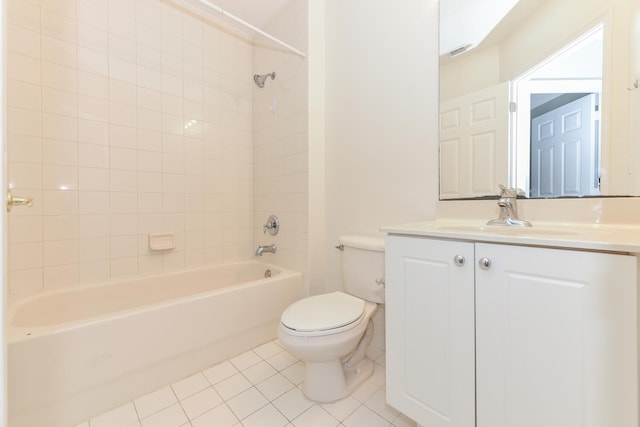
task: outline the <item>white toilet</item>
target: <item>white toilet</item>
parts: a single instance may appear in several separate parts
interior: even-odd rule
[[[364,355],[373,336],[373,317],[379,304],[384,303],[384,238],[352,235],[340,237],[342,251],[342,276],[345,292],[336,292],[304,298],[292,304],[283,312],[278,332],[278,339],[287,351],[305,362],[305,374],[303,388],[304,394],[311,400],[322,402],[332,402],[346,397],[373,373],[373,362]]]

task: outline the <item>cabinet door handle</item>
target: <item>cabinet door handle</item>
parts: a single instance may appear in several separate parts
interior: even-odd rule
[[[459,267],[460,267],[464,266],[465,262],[465,260],[464,256],[460,255],[455,255],[454,258],[454,264]]]
[[[480,259],[479,262],[480,269],[484,270],[488,270],[490,269],[492,264],[490,259],[485,257],[484,257]]]

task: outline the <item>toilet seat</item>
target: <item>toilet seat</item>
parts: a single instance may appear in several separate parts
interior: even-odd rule
[[[299,336],[317,336],[335,334],[354,328],[365,315],[365,301],[354,296],[341,292],[334,292],[305,298],[298,301],[289,306],[283,313],[281,317],[281,323],[288,334]]]

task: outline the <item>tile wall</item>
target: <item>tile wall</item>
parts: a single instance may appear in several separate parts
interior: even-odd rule
[[[309,143],[308,108],[309,103],[308,88],[308,60],[277,47],[256,41],[253,58],[255,72],[260,74],[276,72],[275,80],[268,80],[263,89],[254,88],[253,108],[254,174],[254,199],[255,203],[254,238],[257,244],[266,245],[274,243],[278,246],[276,255],[263,254],[264,261],[274,260],[280,265],[301,271],[307,271],[308,237],[308,147]],[[296,0],[289,3],[265,29],[300,50],[305,51],[308,41],[308,2]],[[271,214],[276,214],[282,223],[280,231],[277,236],[264,235],[262,226]]]
[[[13,195],[34,197],[33,208],[18,207],[9,215],[9,278],[11,298],[16,299],[42,291],[136,276],[168,272],[252,257],[254,248],[253,179],[253,47],[245,38],[182,7],[181,0],[7,0],[8,174]],[[258,131],[258,154],[266,141],[281,147],[296,146],[283,164],[304,176],[303,144],[301,135],[284,132],[280,143]],[[175,232],[177,249],[164,253],[151,253],[148,248],[148,233]],[[281,201],[296,206],[296,213],[303,213],[302,201]],[[297,215],[297,228],[305,220]]]

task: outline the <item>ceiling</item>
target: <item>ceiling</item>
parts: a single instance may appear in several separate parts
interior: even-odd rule
[[[479,45],[484,39],[513,8],[519,0],[441,0],[440,5],[440,55],[459,49],[468,50]]]

